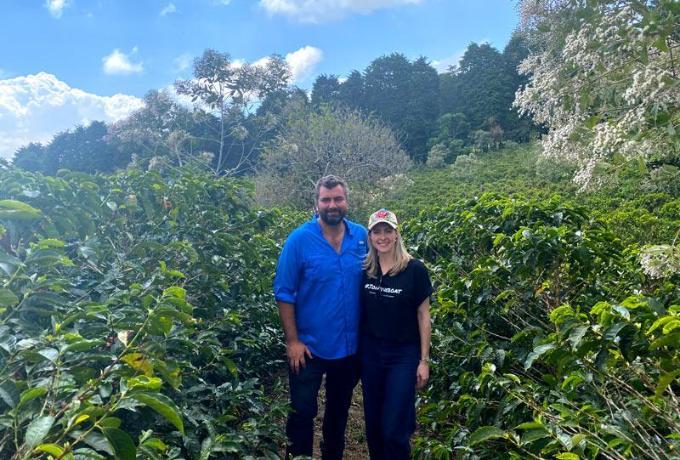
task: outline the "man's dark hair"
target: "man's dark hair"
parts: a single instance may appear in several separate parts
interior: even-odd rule
[[[349,190],[344,180],[334,175],[327,175],[318,180],[315,186],[315,203],[318,202],[321,187],[329,189],[335,188],[339,185],[342,187],[346,198],[348,200]]]

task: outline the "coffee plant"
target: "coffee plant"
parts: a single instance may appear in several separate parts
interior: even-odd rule
[[[0,175],[0,458],[96,459],[101,458],[215,458],[276,457],[283,438],[280,421],[287,409],[277,396],[279,384],[270,366],[279,363],[281,349],[270,285],[281,237],[288,229],[280,213],[251,210],[251,188],[242,180],[220,179],[190,170],[163,173],[131,172],[109,177],[62,172],[55,177],[41,177],[2,165]]]
[[[485,194],[478,198],[422,213],[406,226],[416,252],[430,263],[439,288],[434,313],[433,379],[428,392],[421,397],[420,432],[416,444],[416,455],[426,458],[557,458],[565,460],[584,458],[677,458],[680,441],[680,405],[677,398],[680,373],[680,279],[677,273],[664,280],[644,277],[637,256],[637,245],[626,246],[609,225],[589,216],[586,208],[574,205],[557,196],[541,200]]]

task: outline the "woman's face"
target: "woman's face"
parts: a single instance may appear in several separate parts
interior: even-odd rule
[[[376,250],[379,255],[392,253],[394,251],[397,239],[397,234],[396,230],[386,223],[379,223],[372,228],[369,235],[370,241],[372,245]]]

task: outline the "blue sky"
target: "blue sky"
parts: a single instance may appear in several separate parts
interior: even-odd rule
[[[457,60],[470,42],[486,41],[502,50],[518,21],[513,0],[98,0],[0,0],[3,12],[0,22],[0,157],[10,157],[17,147],[31,141],[48,141],[56,132],[97,119],[113,122],[139,107],[140,99],[148,90],[168,87],[178,78],[190,78],[192,59],[208,48],[230,53],[232,58],[252,62],[275,52],[284,56],[292,67],[294,84],[309,89],[318,74],[331,73],[344,76],[354,69],[362,70],[376,57],[393,52],[400,52],[411,58],[426,56],[441,70]]]

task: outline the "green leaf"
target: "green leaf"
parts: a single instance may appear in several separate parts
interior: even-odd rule
[[[117,460],[136,460],[136,447],[132,439],[129,434],[117,428],[104,428],[101,430],[113,448]]]
[[[650,334],[654,331],[660,327],[664,326],[665,324],[669,322],[677,319],[677,317],[675,316],[664,316],[664,317],[657,319],[647,331],[646,334]]]
[[[30,447],[34,447],[41,443],[44,438],[46,437],[54,423],[56,419],[52,416],[43,416],[33,420],[28,426],[25,435],[25,443]]]
[[[97,422],[98,425],[104,428],[119,428],[121,424],[122,420],[116,417],[107,417],[102,419]]]
[[[114,452],[111,444],[105,436],[101,433],[95,431],[91,431],[86,436],[81,430],[74,430],[69,433],[69,437],[73,439],[78,439],[84,435],[82,441],[93,449],[100,452],[104,452],[113,457]]]
[[[661,36],[653,43],[653,46],[662,52],[669,52],[669,50],[665,37]]]
[[[155,438],[151,438],[143,442],[143,446],[147,446],[159,451],[164,452],[167,450],[167,446],[161,439]]]
[[[18,259],[8,254],[0,249],[0,270],[4,271],[8,276],[12,275],[16,269],[15,268],[24,264]]]
[[[549,432],[544,429],[531,429],[533,430],[528,430],[522,435],[521,440],[522,445],[528,444],[537,440],[545,438],[549,436]]]
[[[35,447],[35,451],[47,453],[55,457],[60,457],[63,453],[63,448],[57,444],[50,443],[46,444],[42,444]]]
[[[133,377],[126,381],[127,388],[130,390],[135,389],[140,389],[157,391],[161,389],[162,383],[162,379],[155,377],[149,377],[145,375]]]
[[[484,426],[479,428],[470,436],[469,445],[472,446],[491,439],[501,438],[505,436],[505,432],[497,427],[493,426]]]
[[[41,213],[38,209],[34,208],[27,204],[16,200],[0,200],[0,220],[5,220],[24,221],[37,219],[41,217]]]
[[[585,124],[588,129],[592,129],[601,121],[603,117],[600,114],[589,117],[586,121]]]
[[[583,338],[587,332],[590,326],[581,325],[574,328],[571,332],[568,338],[569,341],[572,345],[572,350],[576,350],[579,346]]]
[[[172,424],[184,435],[184,426],[179,411],[172,400],[166,396],[159,393],[140,392],[130,394],[129,397],[138,401],[150,407],[168,420]]]
[[[671,348],[678,348],[680,345],[680,332],[674,332],[667,335],[665,335],[655,340],[650,344],[649,348],[652,350],[667,346]]]
[[[577,454],[571,453],[560,453],[555,456],[556,459],[563,460],[579,460],[580,458]]]
[[[38,350],[38,354],[42,356],[46,359],[52,362],[56,361],[59,355],[59,351],[53,348],[46,348],[39,351]]]
[[[36,388],[28,389],[21,394],[20,400],[16,408],[19,409],[32,400],[42,396],[47,393],[47,389],[43,387],[38,387]]]
[[[662,329],[663,334],[668,334],[672,331],[678,328],[680,328],[680,318],[677,318],[673,320],[668,322],[664,325],[663,330]]]
[[[143,354],[135,352],[127,354],[121,358],[121,360],[136,370],[144,373],[145,375],[150,376],[153,374],[153,366],[152,362],[147,359]]]
[[[525,361],[524,365],[525,369],[529,369],[531,367],[535,360],[545,353],[555,348],[555,344],[552,343],[538,346],[530,353]]]
[[[525,430],[532,429],[543,429],[545,432],[545,427],[543,423],[535,421],[531,421],[533,422],[525,422],[521,424],[516,426],[515,429]]]
[[[173,286],[168,288],[163,291],[163,297],[175,297],[183,300],[186,299],[186,290],[178,286]]]
[[[655,390],[655,394],[660,397],[666,389],[674,380],[680,376],[680,369],[676,369],[675,371],[663,374],[660,378]]]
[[[82,339],[68,345],[63,348],[61,352],[82,352],[103,344],[104,342],[98,339],[86,340],[88,339]]]
[[[11,380],[9,380],[0,385],[0,397],[9,407],[14,408],[18,404],[19,400],[19,392],[15,383]]]
[[[6,308],[10,308],[19,303],[19,299],[13,292],[8,289],[0,288],[0,307]]]
[[[604,339],[607,341],[614,341],[620,332],[626,325],[626,323],[616,323],[607,328],[607,329],[604,334]]]

